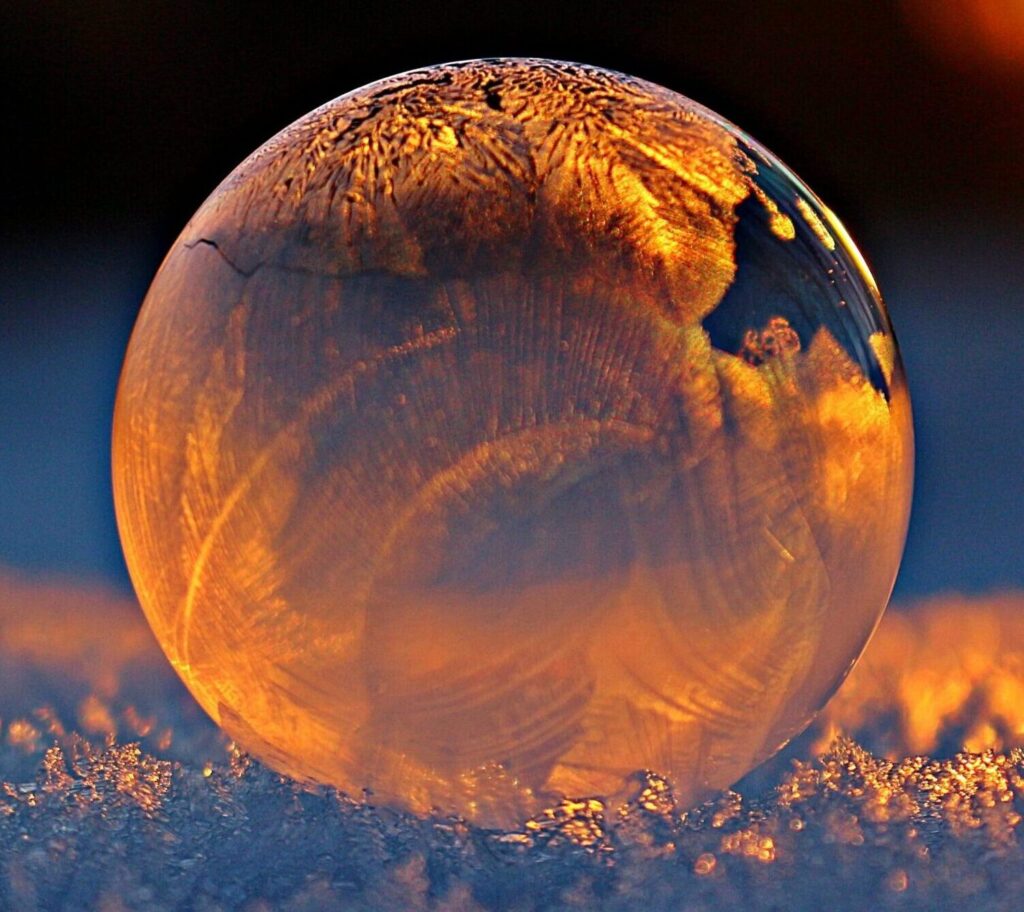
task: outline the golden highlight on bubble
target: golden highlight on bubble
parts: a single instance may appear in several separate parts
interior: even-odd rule
[[[436,67],[377,82],[327,104],[280,133],[235,170],[197,212],[163,263],[144,304],[124,365],[114,425],[114,480],[119,526],[135,588],[162,647],[200,703],[237,742],[282,772],[414,811],[453,810],[479,822],[511,825],[567,799],[619,798],[641,768],[666,776],[684,803],[732,783],[803,727],[847,674],[885,607],[901,552],[910,500],[912,449],[909,403],[892,329],[873,282],[835,217],[768,152],[695,102],[648,82],[590,67],[539,60],[485,60]]]

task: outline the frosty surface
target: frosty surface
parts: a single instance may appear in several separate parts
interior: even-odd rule
[[[731,783],[802,728],[833,692],[861,651],[887,602],[902,548],[910,499],[912,452],[909,403],[893,333],[874,283],[838,221],[783,165],[742,133],[679,94],[617,73],[551,61],[491,60],[434,67],[368,85],[301,118],[249,158],[204,203],[169,253],[148,294],[125,361],[114,427],[115,490],[120,529],[135,588],[161,645],[200,703],[242,746],[283,772],[406,808],[454,810],[482,823],[514,823],[564,795],[620,796],[640,768],[669,777],[684,802]]]

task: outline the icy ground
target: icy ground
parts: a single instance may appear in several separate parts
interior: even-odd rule
[[[567,802],[512,833],[480,830],[455,819],[417,819],[332,793],[302,791],[236,751],[198,711],[165,664],[132,606],[102,593],[0,580],[0,910],[466,910],[864,910],[1017,910],[1024,904],[1024,855],[1020,836],[1024,802],[1024,753],[1013,746],[1024,738],[1024,599],[1017,597],[976,603],[948,600],[889,615],[865,660],[812,731],[771,764],[700,809],[677,808],[664,781],[638,775],[636,798],[625,807],[606,807],[595,801]],[[916,751],[933,755],[886,760]],[[980,752],[952,753],[963,743]],[[870,750],[837,732],[849,732]]]

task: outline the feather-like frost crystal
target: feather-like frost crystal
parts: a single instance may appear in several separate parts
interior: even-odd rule
[[[513,824],[566,796],[621,796],[641,768],[666,776],[684,803],[732,783],[801,729],[834,691],[860,653],[886,605],[902,550],[910,501],[912,446],[909,400],[892,328],[869,271],[837,219],[783,164],[741,131],[685,97],[638,79],[591,67],[540,60],[483,60],[440,66],[385,79],[332,101],[286,128],[236,169],[201,207],[172,248],[150,288],[126,357],[113,431],[116,507],[127,560],[142,606],[164,650],[202,706],[240,744],[280,771],[419,812],[439,807],[487,824]]]

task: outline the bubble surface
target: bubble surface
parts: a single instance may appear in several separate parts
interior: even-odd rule
[[[587,66],[539,60],[486,60],[440,66],[387,78],[328,103],[285,129],[238,167],[201,207],[172,248],[149,290],[126,356],[114,422],[114,487],[119,525],[132,580],[159,642],[199,702],[234,739],[279,771],[407,809],[455,811],[483,824],[513,824],[566,796],[619,797],[642,768],[667,777],[684,803],[732,783],[801,729],[842,681],[874,629],[891,589],[906,532],[913,464],[909,401],[892,329],[872,277],[838,221],[778,160],[735,127],[681,95],[638,79]]]

